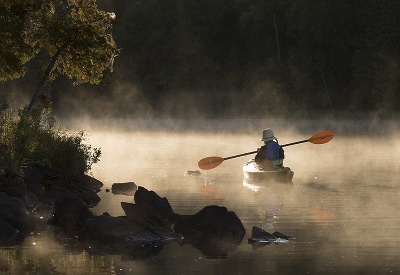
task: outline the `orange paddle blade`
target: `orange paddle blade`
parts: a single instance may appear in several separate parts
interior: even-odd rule
[[[200,168],[203,170],[207,170],[212,169],[216,167],[221,164],[224,160],[224,158],[218,157],[208,157],[201,159],[198,163],[199,168]]]
[[[317,133],[310,138],[309,137],[308,141],[314,144],[323,144],[328,142],[333,139],[334,135],[334,134],[332,131],[328,130]]]

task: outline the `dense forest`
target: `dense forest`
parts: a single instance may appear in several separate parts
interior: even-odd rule
[[[116,18],[113,22],[112,36],[120,51],[114,62],[114,71],[105,74],[102,82],[98,85],[86,84],[75,86],[65,78],[59,78],[53,83],[51,96],[56,111],[61,115],[122,116],[229,117],[312,116],[319,113],[356,115],[370,113],[382,115],[394,115],[400,110],[400,0],[349,0],[345,1],[319,0],[146,0],[98,0],[99,9],[116,13]],[[24,78],[7,83],[2,88],[9,96],[22,89],[29,98],[37,84],[39,76],[37,65],[43,61],[37,58],[29,66],[28,74]],[[10,97],[11,103],[17,100]]]

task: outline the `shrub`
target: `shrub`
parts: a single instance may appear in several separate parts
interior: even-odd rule
[[[11,109],[5,106],[0,109],[1,114],[0,121],[0,170],[2,174],[13,173],[19,173],[22,167],[27,165],[36,164],[51,168],[56,172],[63,175],[68,176],[84,174],[90,171],[92,164],[98,162],[101,154],[101,150],[97,148],[92,148],[91,145],[87,144],[84,132],[71,133],[61,129],[55,118],[51,116],[49,109],[36,109],[29,113],[25,109],[17,111]]]

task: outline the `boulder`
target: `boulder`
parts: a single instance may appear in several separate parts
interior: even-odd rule
[[[162,198],[153,191],[148,191],[146,188],[139,186],[134,196],[135,205],[137,205],[138,210],[144,215],[150,215],[171,224],[175,222],[178,215],[174,213],[174,212],[166,197]]]
[[[180,216],[174,227],[175,232],[181,233],[184,236],[198,235],[215,236],[237,236],[241,238],[245,235],[246,231],[243,225],[235,213],[231,211],[227,211],[227,208],[214,205],[205,207],[197,213],[193,215],[187,216]]]
[[[125,212],[126,216],[113,217],[106,213],[95,217],[79,196],[71,197],[70,195],[57,199],[55,203],[55,209],[53,217],[49,222],[61,229],[64,234],[78,236],[79,243],[92,251],[104,251],[116,253],[125,253],[127,258],[141,258],[156,252],[169,241],[175,241],[199,247],[207,257],[226,257],[227,253],[237,248],[246,232],[241,222],[234,212],[229,211],[224,207],[214,206],[207,206],[194,215],[180,215],[175,213],[166,198],[162,198],[155,193],[139,186],[134,196],[135,203],[122,202],[121,206]],[[52,184],[53,190],[58,190],[62,185]],[[139,252],[138,247],[147,246]],[[63,190],[61,189],[57,196],[61,196]]]
[[[31,165],[33,166],[29,166],[24,169],[24,177],[25,183],[27,190],[33,192],[38,198],[42,203],[48,203],[42,183],[45,178],[50,178],[55,176],[55,174],[50,171],[51,170],[35,165]]]
[[[56,201],[60,200],[66,196],[73,198],[79,198],[84,203],[90,207],[97,205],[101,199],[97,194],[103,185],[101,182],[87,175],[78,175],[71,177],[66,177],[56,174],[49,168],[43,167],[36,165],[25,167],[24,172],[25,183],[27,191],[25,195],[27,202],[26,202],[30,207],[35,208],[38,204],[42,203],[50,205],[54,205]],[[37,200],[40,203],[36,203]]]
[[[80,200],[76,198],[67,197],[63,197],[63,198],[55,202],[55,207],[54,214],[52,218],[49,222],[54,225],[56,225],[62,229],[67,235],[75,235],[83,226],[88,220],[94,217],[92,213],[84,203]]]
[[[46,191],[45,194],[47,200],[51,205],[55,205],[56,202],[61,200],[65,197],[81,200],[80,201],[89,207],[93,207],[97,205],[101,200],[97,194],[95,190],[69,179],[61,179],[59,180],[52,180],[51,188]],[[48,184],[49,180],[46,181]]]
[[[150,213],[144,212],[142,208],[138,205],[129,203],[121,202],[121,205],[126,214],[126,218],[129,220],[139,224],[150,231],[157,235],[161,237],[162,240],[177,240],[182,239],[182,235],[175,233],[171,227],[171,224],[166,220],[161,219],[159,215],[153,215],[156,213]]]
[[[111,190],[113,194],[119,194],[123,195],[132,196],[134,195],[137,189],[137,185],[133,182],[126,182],[122,183],[113,183],[112,186]]]
[[[38,224],[34,216],[30,215],[26,208],[26,206],[22,199],[16,197],[12,197],[0,191],[0,218],[6,222],[12,227],[24,234],[27,234],[38,229],[41,224]]]
[[[82,186],[85,186],[87,189],[92,190],[96,192],[100,192],[102,187],[103,187],[103,183],[100,181],[88,175],[75,175],[74,177],[73,175],[73,180],[78,183]]]

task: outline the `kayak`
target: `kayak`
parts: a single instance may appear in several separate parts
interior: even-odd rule
[[[255,159],[251,159],[243,166],[244,178],[248,180],[259,181],[264,181],[287,182],[291,182],[293,177],[294,173],[289,167],[280,166],[278,167],[274,167],[270,170],[263,170],[259,169],[254,160]]]

